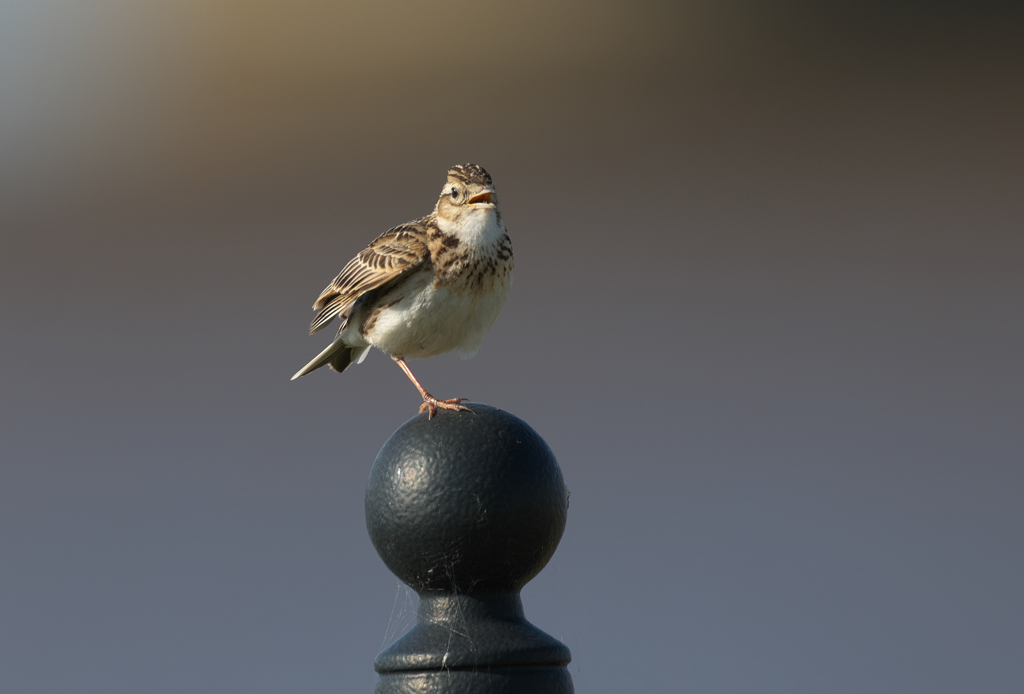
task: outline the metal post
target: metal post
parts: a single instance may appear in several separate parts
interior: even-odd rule
[[[563,534],[568,506],[568,494],[554,455],[538,434],[518,417],[486,405],[471,403],[472,412],[439,411],[432,420],[421,414],[402,425],[386,442],[374,462],[366,493],[366,519],[371,541],[390,570],[420,595],[417,625],[376,658],[374,666],[379,675],[376,694],[434,692],[452,694],[572,694],[573,684],[566,666],[571,658],[568,647],[526,621],[520,597],[521,588],[547,564]]]

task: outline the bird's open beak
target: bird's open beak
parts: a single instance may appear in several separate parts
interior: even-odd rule
[[[493,198],[494,192],[494,188],[487,188],[467,200],[467,204],[474,205],[494,206],[494,202]]]

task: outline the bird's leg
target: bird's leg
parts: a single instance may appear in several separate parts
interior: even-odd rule
[[[468,407],[462,406],[461,402],[467,400],[467,398],[456,398],[445,400],[439,400],[426,391],[413,374],[403,358],[392,358],[394,360],[416,387],[424,401],[419,410],[422,413],[425,409],[428,413],[428,420],[434,416],[437,407],[452,410],[471,411]]]

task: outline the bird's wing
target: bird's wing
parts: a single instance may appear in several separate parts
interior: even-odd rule
[[[347,264],[336,278],[323,291],[312,307],[319,312],[309,327],[311,335],[321,330],[337,316],[345,314],[361,295],[392,282],[426,262],[431,257],[426,240],[432,217],[428,217],[393,228],[381,235]]]

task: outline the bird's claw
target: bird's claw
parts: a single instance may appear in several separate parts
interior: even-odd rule
[[[436,399],[432,396],[427,396],[419,408],[419,413],[427,412],[429,421],[436,413],[436,409],[439,408],[457,411],[466,411],[473,412],[469,408],[461,405],[460,403],[469,399],[465,398],[455,398],[443,400]]]

